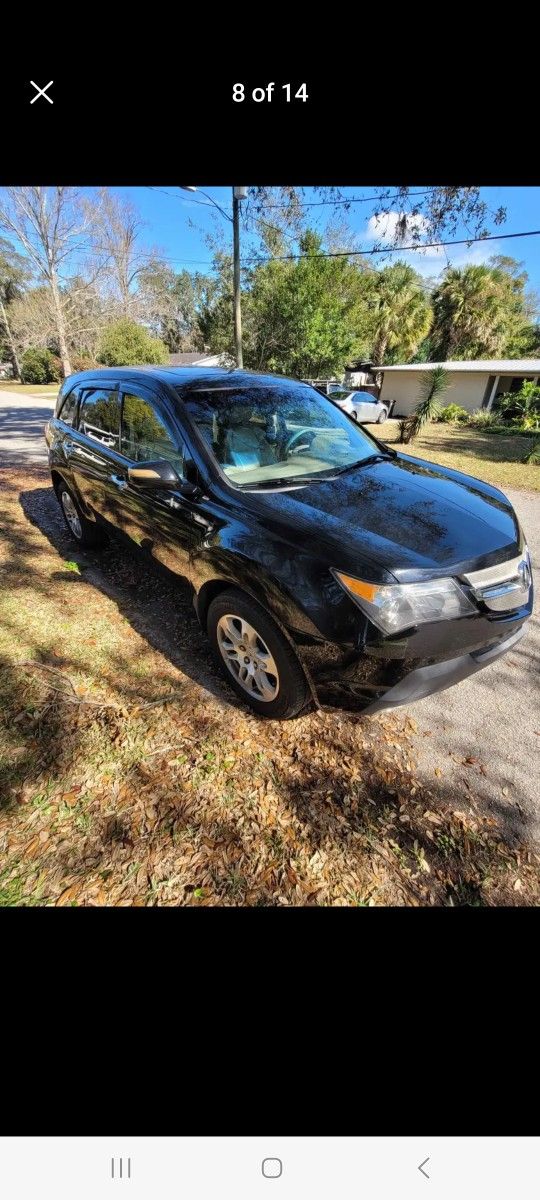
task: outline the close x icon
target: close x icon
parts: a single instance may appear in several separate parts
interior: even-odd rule
[[[54,102],[52,98],[49,94],[49,90],[53,85],[54,81],[50,80],[46,85],[42,85],[30,80],[30,84],[36,93],[30,101],[30,104],[33,104],[41,98],[45,101],[52,105]]]

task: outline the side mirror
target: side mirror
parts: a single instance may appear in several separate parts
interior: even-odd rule
[[[129,481],[143,489],[157,490],[162,489],[175,489],[186,497],[193,498],[200,494],[200,488],[194,483],[179,476],[172,464],[164,460],[157,460],[142,463],[137,466],[128,468],[128,475]]]
[[[142,463],[134,467],[128,467],[128,477],[130,482],[146,489],[180,488],[181,480],[174,467],[169,462],[162,460],[156,460]]]

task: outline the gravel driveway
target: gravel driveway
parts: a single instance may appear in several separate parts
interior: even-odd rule
[[[527,634],[513,651],[498,662],[446,691],[417,702],[408,709],[396,710],[405,718],[409,716],[417,727],[415,739],[419,777],[434,784],[439,780],[455,791],[456,809],[468,806],[470,792],[516,835],[540,838],[540,793],[538,789],[540,744],[540,622],[537,606]],[[0,465],[47,463],[42,427],[54,409],[54,397],[24,397],[0,391]],[[508,495],[525,530],[532,557],[536,596],[540,591],[540,493],[508,490]]]

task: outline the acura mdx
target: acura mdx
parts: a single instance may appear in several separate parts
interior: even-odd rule
[[[196,615],[208,635],[216,662],[238,695],[259,714],[274,718],[292,718],[310,705],[355,709],[368,714],[405,704],[451,685],[494,662],[522,638],[533,602],[530,556],[516,514],[504,493],[484,482],[385,445],[314,388],[298,381],[239,370],[154,367],[102,369],[73,375],[63,383],[46,435],[53,486],[71,535],[81,546],[98,547],[112,534],[191,585]]]

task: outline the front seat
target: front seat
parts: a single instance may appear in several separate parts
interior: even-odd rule
[[[223,439],[224,460],[226,464],[248,469],[272,464],[277,461],[276,456],[276,447],[269,442],[264,427],[256,424],[251,420],[251,412],[243,406],[237,410],[230,409],[224,422]]]

